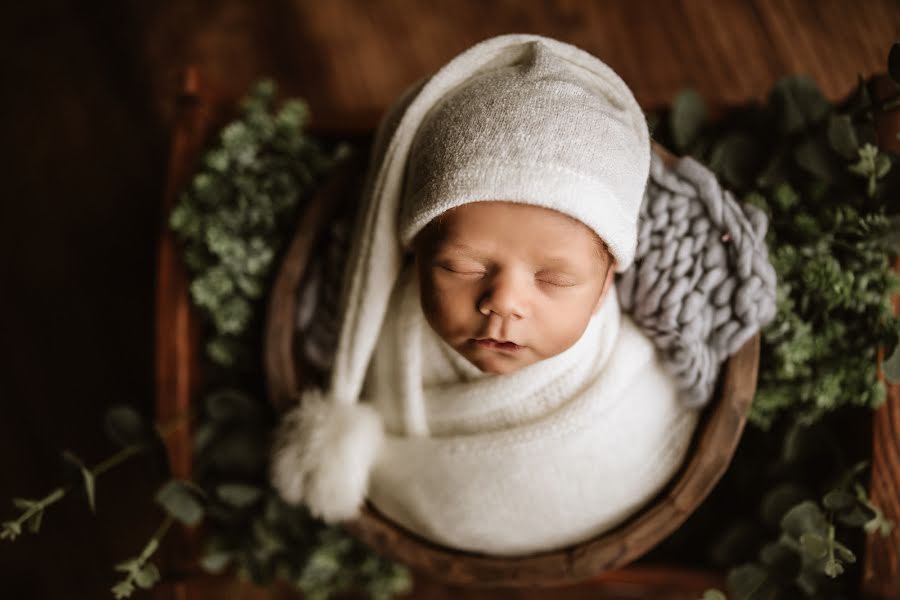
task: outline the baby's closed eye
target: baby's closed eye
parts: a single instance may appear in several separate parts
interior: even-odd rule
[[[435,263],[440,269],[451,274],[469,279],[479,279],[488,274],[489,269],[483,265],[478,263],[451,261],[439,261]],[[552,270],[542,270],[534,273],[534,278],[536,282],[556,287],[573,287],[578,284],[578,280],[573,276],[564,272]]]
[[[538,281],[559,287],[572,287],[578,284],[577,279],[564,273],[551,271],[542,271],[535,274],[535,276]]]

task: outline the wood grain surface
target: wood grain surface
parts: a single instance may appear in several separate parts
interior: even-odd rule
[[[601,58],[622,76],[646,110],[667,106],[682,87],[693,86],[716,107],[764,98],[773,83],[784,74],[805,73],[813,77],[831,100],[846,96],[860,75],[867,76],[885,69],[887,52],[900,30],[900,8],[895,0],[840,1],[836,0],[663,0],[628,2],[607,1],[439,0],[424,2],[397,0],[264,1],[253,3],[229,0],[212,5],[201,0],[186,0],[154,11],[144,51],[156,77],[156,90],[172,89],[171,72],[163,68],[185,60],[198,65],[217,89],[230,96],[240,95],[254,79],[265,73],[283,83],[287,94],[304,96],[311,106],[316,130],[371,130],[389,103],[408,85],[436,69],[458,53],[482,39],[504,33],[538,33],[572,43]],[[162,94],[157,99],[163,109],[170,97]]]

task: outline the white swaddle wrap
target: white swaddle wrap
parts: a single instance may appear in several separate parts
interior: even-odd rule
[[[654,496],[676,471],[684,458],[698,414],[678,401],[673,380],[664,371],[653,344],[620,309],[613,289],[578,341],[563,353],[504,375],[483,373],[448,345],[429,326],[420,307],[415,269],[407,268],[399,279],[367,376],[363,397],[377,408],[385,424],[386,441],[371,475],[369,497],[379,510],[408,529],[434,541],[457,548],[499,555],[513,555],[547,550],[581,541],[616,525]]]

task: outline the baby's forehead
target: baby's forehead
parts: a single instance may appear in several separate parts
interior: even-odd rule
[[[434,218],[428,225],[445,233],[473,230],[479,230],[504,232],[509,228],[539,229],[543,233],[550,235],[556,233],[567,236],[575,231],[596,236],[594,231],[575,217],[556,210],[536,205],[512,201],[485,200],[471,202],[457,206],[443,212]]]
[[[528,247],[532,253],[540,255],[550,261],[576,260],[585,256],[586,251],[605,260],[609,259],[608,248],[594,230],[575,218],[554,210],[532,205],[495,201],[466,204],[446,211],[431,221],[421,233],[429,248],[434,251],[447,252],[462,255],[476,255],[490,249],[502,249],[506,246]]]

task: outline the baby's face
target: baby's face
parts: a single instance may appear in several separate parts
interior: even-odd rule
[[[452,347],[483,371],[500,374],[507,373],[563,352],[581,337],[592,315],[600,308],[613,280],[615,264],[599,238],[584,224],[561,213],[541,207],[500,201],[486,201],[466,204],[449,211],[428,225],[416,238],[414,244],[423,311],[431,327]]]

